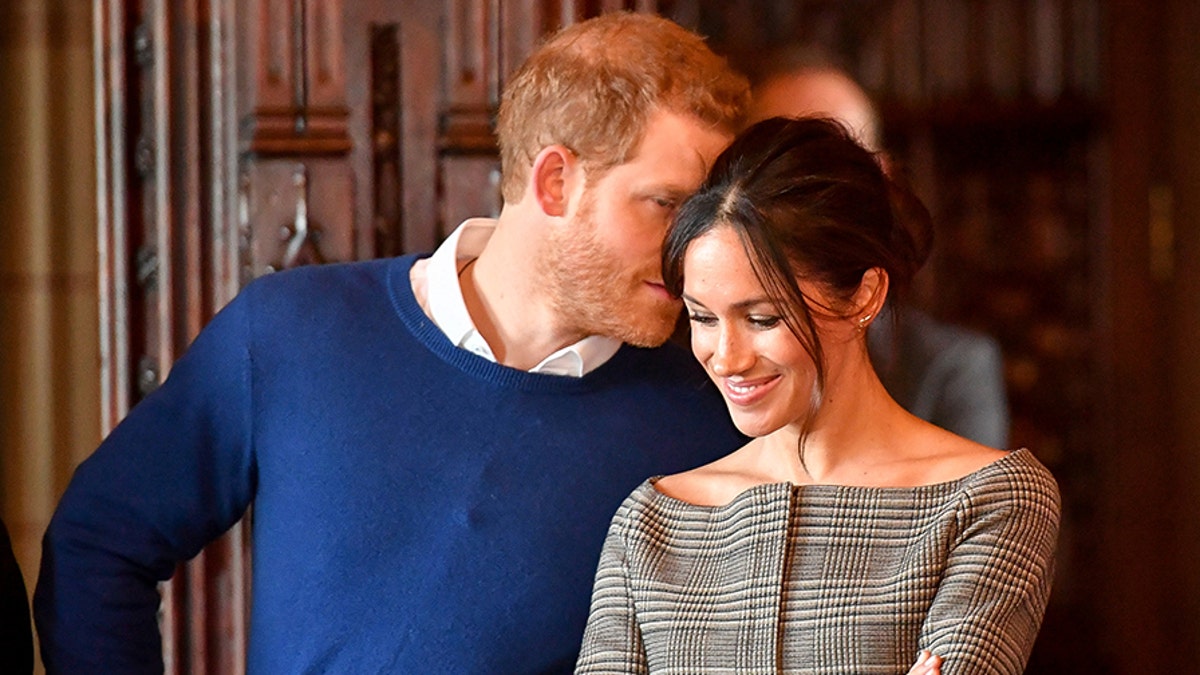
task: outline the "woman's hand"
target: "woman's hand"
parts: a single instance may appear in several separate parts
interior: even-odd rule
[[[907,675],[940,675],[941,658],[927,650],[922,650],[918,655],[917,660],[911,668]]]

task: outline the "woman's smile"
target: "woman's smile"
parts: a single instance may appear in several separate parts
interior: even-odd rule
[[[741,407],[749,407],[759,402],[772,391],[782,378],[779,374],[748,379],[740,377],[722,378],[721,385],[722,390],[728,402]]]

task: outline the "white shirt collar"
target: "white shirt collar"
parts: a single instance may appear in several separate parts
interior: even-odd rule
[[[446,238],[429,259],[427,269],[427,304],[431,318],[453,344],[494,362],[496,359],[490,347],[476,328],[467,310],[459,280],[459,272],[480,254],[494,231],[496,220],[486,218],[473,218],[464,222]],[[608,361],[620,349],[621,341],[614,338],[598,335],[589,337],[555,351],[529,371],[536,373],[581,377]]]

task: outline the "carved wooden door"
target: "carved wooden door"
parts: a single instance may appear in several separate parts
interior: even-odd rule
[[[157,384],[210,317],[253,277],[302,264],[363,259],[431,248],[463,218],[498,211],[498,168],[492,123],[503,78],[548,30],[616,8],[695,15],[689,2],[533,0],[99,0],[94,4],[99,174],[103,409],[106,431]],[[164,584],[162,625],[167,672],[235,673],[244,671],[251,563],[251,515]]]

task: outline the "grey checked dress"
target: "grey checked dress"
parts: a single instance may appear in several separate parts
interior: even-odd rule
[[[905,674],[922,648],[943,656],[942,675],[1023,672],[1049,597],[1061,506],[1056,481],[1028,450],[1018,450],[959,480],[914,488],[873,488],[818,485],[765,484],[746,490],[725,506],[704,508],[658,493],[651,478],[629,495],[614,517],[601,557],[577,673],[804,673]]]

